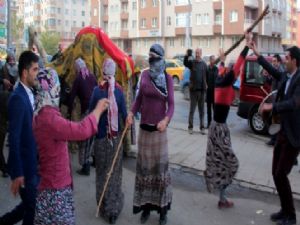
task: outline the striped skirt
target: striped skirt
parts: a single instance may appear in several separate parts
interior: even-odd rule
[[[239,165],[238,160],[233,151],[231,143],[230,132],[228,127],[226,123],[217,123],[213,121],[210,126],[208,134],[207,150],[206,157],[206,169],[204,173],[206,181],[208,191],[210,192],[216,189],[220,189],[226,187],[232,183],[234,177],[237,172]]]
[[[35,212],[34,225],[75,225],[74,203],[73,196],[73,192],[71,187],[60,189],[49,189],[38,192],[36,200],[36,207]]]
[[[168,147],[167,132],[159,132],[157,131],[151,132],[140,129],[138,139],[138,152],[136,169],[135,188],[134,193],[133,212],[138,213],[143,210],[155,210],[161,213],[166,213],[170,209],[172,200],[171,177],[169,169],[168,152]]]

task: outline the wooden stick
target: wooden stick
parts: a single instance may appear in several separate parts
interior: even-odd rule
[[[128,125],[127,123],[124,129],[119,143],[117,149],[115,156],[114,156],[112,164],[110,169],[108,173],[107,172],[107,177],[99,200],[96,213],[96,217],[98,217],[100,208],[101,205],[104,197],[105,191],[106,193],[107,186],[111,176],[114,169],[115,164],[119,154],[123,140],[128,129]]]
[[[257,19],[247,30],[247,32],[251,32],[257,25],[269,12],[269,5],[267,5],[263,12],[261,14]],[[229,49],[225,51],[224,55],[226,56],[236,48],[238,47],[241,42],[245,39],[245,33],[237,42],[232,45]],[[215,62],[215,64],[219,63],[220,59],[220,57],[218,57]]]

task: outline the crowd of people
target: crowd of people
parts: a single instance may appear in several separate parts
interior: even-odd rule
[[[142,72],[139,79],[136,95],[128,113],[122,87],[115,80],[117,65],[112,59],[107,58],[103,61],[100,81],[96,80],[95,75],[91,73],[82,58],[75,59],[76,76],[68,102],[69,115],[72,111],[75,97],[78,96],[81,104],[81,121],[75,122],[63,117],[60,111],[61,83],[57,72],[51,68],[39,67],[39,58],[33,51],[25,51],[20,55],[18,65],[12,56],[8,55],[6,67],[0,81],[4,88],[0,95],[1,104],[8,101],[7,111],[1,113],[1,136],[0,169],[5,177],[9,175],[12,181],[11,188],[13,195],[20,195],[21,203],[10,212],[0,217],[0,225],[10,225],[23,221],[23,225],[75,224],[75,212],[73,196],[73,181],[68,146],[68,141],[80,141],[79,162],[82,168],[76,172],[82,175],[90,175],[90,158],[93,154],[96,171],[96,202],[100,201],[100,196],[104,191],[104,197],[100,209],[100,214],[109,224],[115,224],[122,210],[124,203],[124,195],[122,189],[122,151],[118,151],[124,126],[132,126],[135,114],[140,113],[140,120],[138,136],[138,150],[133,202],[133,214],[141,213],[140,220],[142,224],[146,223],[153,211],[159,212],[159,225],[165,225],[168,219],[167,215],[172,203],[172,185],[168,154],[168,127],[174,112],[174,91],[172,77],[166,73],[165,54],[163,47],[156,43],[149,49],[149,68]],[[263,104],[260,111],[262,115],[269,113],[280,115],[281,121],[281,128],[275,139],[272,173],[281,204],[280,211],[271,215],[270,219],[280,225],[289,225],[296,224],[296,214],[288,175],[299,153],[300,147],[300,50],[295,45],[286,51],[285,69],[271,66],[258,51],[250,33],[245,33],[246,43],[236,62],[227,66],[224,52],[220,51],[220,62],[217,66],[213,55],[209,57],[209,66],[201,59],[202,49],[196,49],[194,58],[191,50],[188,50],[183,64],[191,71],[190,82],[190,108],[188,124],[188,131],[192,135],[194,111],[198,105],[200,120],[200,131],[204,136],[204,102],[207,101],[208,134],[206,156],[206,167],[204,174],[208,192],[219,190],[219,200],[217,205],[221,209],[234,207],[234,203],[226,197],[226,192],[240,166],[231,144],[230,131],[226,123],[230,107],[235,97],[234,85],[244,64],[250,48],[258,58],[258,62],[277,82],[278,93],[273,102]],[[8,131],[9,155],[7,165],[3,154],[4,139]],[[117,153],[116,163],[106,189],[106,176]]]

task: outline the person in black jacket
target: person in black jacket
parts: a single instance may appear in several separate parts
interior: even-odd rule
[[[214,107],[214,96],[215,82],[216,78],[218,75],[218,69],[216,65],[215,64],[215,58],[212,54],[209,59],[210,64],[209,64],[206,75],[207,87],[206,99],[207,107],[207,128],[209,128],[212,118],[212,110]]]
[[[193,51],[192,49],[188,49],[186,55],[184,57],[184,66],[190,69],[191,72],[193,64],[194,59],[193,55]]]
[[[272,173],[274,181],[281,203],[281,210],[278,212],[271,215],[270,219],[280,225],[291,225],[296,224],[296,216],[292,193],[292,192],[288,176],[299,153],[300,147],[300,67],[300,50],[298,47],[294,46],[286,50],[286,72],[281,72],[277,70],[261,56],[256,47],[255,43],[251,43],[251,48],[258,57],[258,63],[275,79],[279,82],[278,92],[274,103],[266,103],[261,107],[260,114],[268,113],[272,111],[273,115],[279,115],[281,122],[281,130],[279,131],[274,149],[273,158]]]

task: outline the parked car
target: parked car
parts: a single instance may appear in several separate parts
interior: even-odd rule
[[[251,128],[255,133],[260,134],[266,134],[271,121],[264,121],[261,116],[258,112],[259,105],[267,95],[267,94],[271,92],[271,84],[266,81],[266,72],[257,62],[257,56],[248,56],[246,59],[246,63],[244,69],[241,74],[240,95],[240,101],[238,105],[238,109],[237,114],[242,118],[247,119]],[[265,57],[270,63],[273,57],[267,56]]]
[[[166,59],[166,72],[172,76],[174,84],[177,85],[179,85],[180,82],[183,78],[183,72],[185,68],[183,64],[180,60],[172,59]]]
[[[180,60],[183,64],[185,54],[178,54],[174,56],[173,59]]]

